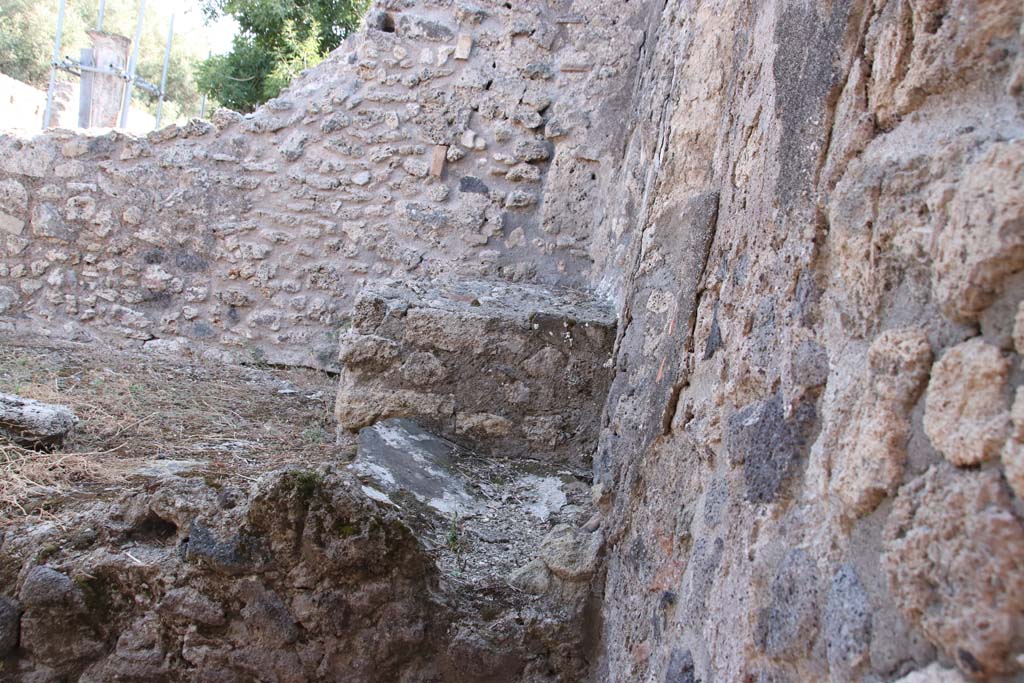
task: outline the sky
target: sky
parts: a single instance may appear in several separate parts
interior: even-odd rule
[[[205,48],[214,54],[222,54],[230,51],[233,37],[237,30],[237,24],[232,17],[223,17],[206,26],[201,0],[149,0],[146,4],[147,16],[155,9],[159,8],[158,15],[175,15],[174,42],[182,40],[194,46]],[[85,0],[99,4],[99,0]]]
[[[208,26],[204,24],[204,18],[199,0],[162,0],[161,7],[172,7],[175,14],[175,38],[192,41],[201,41],[206,43],[213,54],[221,54],[230,51],[232,39],[237,30],[237,25],[232,17],[222,17]]]

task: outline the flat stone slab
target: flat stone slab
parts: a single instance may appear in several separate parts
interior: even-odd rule
[[[445,516],[474,514],[482,510],[482,502],[470,494],[455,468],[456,460],[465,452],[454,443],[431,434],[412,421],[405,419],[390,419],[360,430],[357,456],[349,468],[362,479],[370,481],[392,502],[391,498],[404,492],[413,495],[417,500]],[[369,491],[364,486],[364,493],[377,500],[383,500],[371,486]]]
[[[484,454],[533,457],[585,466],[597,440],[598,424],[611,375],[610,359],[617,329],[613,306],[584,292],[547,286],[461,280],[436,282],[383,281],[366,288],[357,298],[352,330],[340,339],[339,357],[342,368],[335,412],[341,429],[354,431],[391,417],[408,417],[437,433]]]
[[[0,393],[0,437],[27,448],[42,450],[50,450],[60,447],[69,433],[74,429],[79,420],[70,409],[64,406],[44,403],[10,394]]]
[[[386,312],[395,315],[413,309],[433,309],[473,317],[494,319],[521,326],[530,326],[546,319],[559,319],[579,324],[614,328],[616,324],[615,310],[611,303],[580,290],[552,286],[476,280],[452,280],[432,281],[384,279],[363,290],[356,304],[358,313],[373,315],[368,309],[384,306]]]

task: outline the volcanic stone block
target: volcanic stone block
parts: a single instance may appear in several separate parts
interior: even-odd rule
[[[901,488],[885,525],[883,563],[892,597],[910,623],[921,628],[928,640],[942,650],[967,676],[979,680],[1021,671],[1017,654],[1024,650],[1024,631],[1021,627],[1021,616],[1024,612],[1024,524],[1015,512],[1013,498],[998,470],[962,471],[945,464],[933,467]]]
[[[0,594],[0,658],[7,656],[17,647],[20,615],[20,610],[16,603]]]
[[[352,330],[342,338],[340,348],[342,370],[336,412],[340,428],[354,431],[391,417],[407,417],[459,443],[501,455],[540,457],[582,466],[593,451],[611,370],[609,361],[615,336],[615,316],[610,305],[578,291],[498,282],[466,281],[437,283],[384,281],[365,290],[357,299]]]
[[[78,422],[78,418],[67,407],[49,404],[9,394],[0,393],[0,437],[27,448],[42,450],[50,450],[60,447],[68,435]]]

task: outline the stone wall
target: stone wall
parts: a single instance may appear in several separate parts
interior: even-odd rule
[[[357,431],[394,416],[408,418],[485,456],[553,461],[579,469],[588,470],[599,430],[601,409],[608,387],[616,322],[612,305],[571,290],[545,286],[462,280],[436,283],[381,282],[365,289],[356,301],[352,331],[342,336],[338,352],[341,364],[335,413],[339,430]]]
[[[65,133],[2,141],[5,250],[0,297],[8,330],[32,324],[52,334],[207,339],[291,362],[327,363],[357,287],[370,278],[452,275],[590,286],[618,301],[618,337],[593,473],[600,517],[575,526],[606,544],[587,543],[588,577],[604,577],[603,647],[590,675],[598,682],[1019,681],[1024,660],[1024,397],[1019,397],[1024,336],[1024,56],[1020,0],[679,0],[510,3],[394,2],[376,4],[366,31],[253,117],[227,115],[139,140],[115,135],[85,138]],[[439,177],[430,174],[436,148],[447,160]]]
[[[1024,535],[1019,412],[1024,226],[1023,7],[1017,0],[889,0],[849,2],[670,0],[652,5],[624,152],[600,193],[616,196],[595,228],[596,277],[621,302],[616,371],[595,468],[608,537],[602,681],[699,681],[794,682],[1021,680]]]
[[[484,0],[473,2],[385,0],[373,5],[365,28],[276,99],[249,116],[219,111],[211,121],[169,127],[141,139],[115,132],[80,134],[58,130],[32,137],[0,136],[0,330],[126,344],[152,343],[184,350],[195,342],[217,343],[239,358],[332,367],[338,333],[344,329],[355,293],[365,281],[387,276],[432,277],[446,273],[570,285],[586,283],[590,227],[572,208],[596,179],[595,160],[616,137],[614,128],[592,124],[609,91],[628,91],[634,45],[643,35],[619,23],[610,0],[601,13],[581,15],[567,2],[544,7]]]

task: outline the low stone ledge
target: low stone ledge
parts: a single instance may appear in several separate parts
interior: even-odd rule
[[[352,330],[341,338],[339,357],[342,367],[336,411],[340,429],[357,430],[389,417],[411,418],[447,437],[488,453],[536,457],[584,465],[594,447],[601,410],[610,377],[609,364],[617,326],[611,305],[579,291],[541,286],[478,281],[429,283],[386,281],[367,288],[357,298]]]

